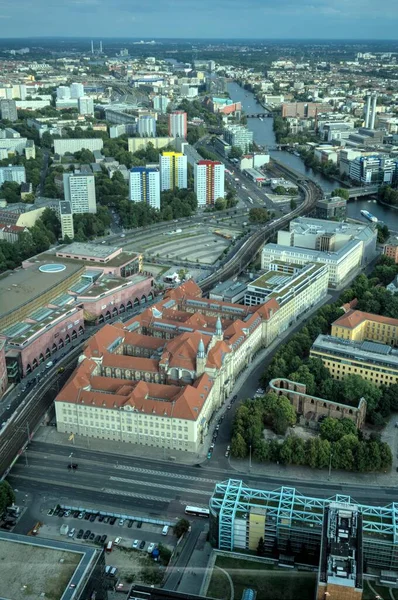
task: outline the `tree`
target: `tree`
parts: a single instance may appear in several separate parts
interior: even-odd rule
[[[275,406],[272,417],[272,424],[274,431],[278,434],[285,434],[288,427],[294,425],[297,419],[295,410],[293,406],[288,399],[284,396],[280,396],[278,399],[277,405]]]
[[[268,222],[270,218],[269,215],[268,211],[264,208],[260,207],[258,208],[254,207],[249,210],[249,220],[254,223],[264,223]]]
[[[53,232],[56,239],[60,238],[61,232],[61,225],[59,220],[56,214],[52,209],[46,208],[43,212],[40,218],[46,228]]]
[[[232,146],[230,151],[229,154],[229,158],[238,159],[238,160],[242,157],[243,153],[242,149],[240,147],[236,146]]]
[[[337,196],[348,201],[349,199],[349,190],[342,188],[337,188],[333,190],[333,196]]]
[[[384,224],[377,223],[376,227],[377,229],[377,242],[381,244],[385,243],[388,240],[390,233],[388,226]]]
[[[184,518],[180,518],[174,526],[173,528],[174,534],[177,538],[179,538],[183,535],[189,530],[190,524],[188,520]]]
[[[297,202],[292,198],[290,201],[290,207],[292,211],[296,209],[297,207]]]
[[[241,434],[238,433],[232,437],[231,444],[231,455],[236,458],[246,458],[248,451],[247,446],[245,440]]]
[[[264,541],[263,537],[260,537],[259,540],[257,548],[257,555],[260,556],[265,556],[266,550]]]
[[[15,494],[12,488],[9,483],[5,480],[0,482],[0,518],[5,511],[5,509],[15,503]]]
[[[215,200],[215,204],[214,205],[216,210],[218,211],[225,210],[227,202],[225,198],[220,197]]]
[[[315,377],[310,371],[309,366],[302,364],[296,372],[291,373],[287,378],[293,381],[300,383],[305,384],[306,388],[306,393],[310,395],[314,395],[316,390],[315,381]]]
[[[5,199],[9,203],[16,203],[21,201],[20,192],[20,183],[7,181],[0,187],[0,196]]]
[[[357,407],[360,398],[364,397],[367,403],[367,407],[368,411],[372,411],[377,407],[382,395],[381,389],[371,382],[361,378],[361,376],[352,374],[344,378],[343,383],[343,394],[347,403]]]

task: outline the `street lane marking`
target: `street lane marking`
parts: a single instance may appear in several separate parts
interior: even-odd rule
[[[164,502],[169,503],[173,501],[173,498],[164,498],[156,496],[145,495],[132,492],[127,492],[122,490],[118,490],[107,488],[101,488],[101,492],[117,495],[130,497],[141,498],[139,499],[149,500],[157,502]]]
[[[195,490],[189,489],[189,490],[185,487],[172,486],[163,484],[159,485],[158,483],[146,482],[141,482],[137,480],[133,480],[125,478],[115,477],[111,476],[109,481],[114,481],[148,487],[153,487],[170,490],[182,492],[188,492],[194,494],[210,496],[212,494],[208,491]]]
[[[193,476],[174,473],[165,472],[139,468],[126,465],[116,465],[115,468],[129,471],[133,471],[139,473],[154,475],[165,477],[177,478],[185,480],[195,481],[214,484],[220,480],[218,479],[213,479],[197,477]]]

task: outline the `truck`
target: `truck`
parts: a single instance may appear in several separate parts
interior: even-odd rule
[[[66,524],[62,524],[60,528],[60,534],[65,536],[68,535],[69,531],[69,526]]]

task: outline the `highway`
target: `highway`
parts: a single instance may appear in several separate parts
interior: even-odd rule
[[[57,501],[67,502],[84,507],[95,504],[127,510],[131,516],[167,516],[172,519],[182,515],[186,504],[206,506],[216,483],[230,478],[241,479],[249,486],[265,489],[278,489],[284,476],[264,476],[233,469],[227,459],[221,459],[215,464],[207,461],[200,466],[191,466],[164,462],[159,460],[92,451],[88,449],[73,447],[73,461],[79,464],[77,471],[72,472],[67,468],[72,447],[33,441],[27,452],[27,464],[20,460],[13,468],[7,479],[12,486],[20,491],[45,495]],[[396,500],[396,488],[327,482],[315,477],[311,480],[303,480],[290,484],[296,486],[299,492],[314,496],[327,498],[337,493],[349,495],[358,502],[373,504],[387,504]],[[289,481],[284,480],[283,485],[290,485]]]

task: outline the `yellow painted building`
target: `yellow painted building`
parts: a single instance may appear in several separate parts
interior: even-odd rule
[[[161,191],[172,190],[176,188],[183,189],[187,189],[187,157],[180,152],[168,151],[170,152],[164,152],[159,156],[160,172],[160,179]]]
[[[341,380],[350,375],[357,375],[378,385],[390,385],[398,382],[398,351],[390,346],[370,341],[358,342],[331,336],[319,335],[315,341],[310,351],[310,358],[320,358],[334,379]]]
[[[332,324],[331,335],[339,338],[356,342],[361,342],[368,340],[392,346],[398,346],[398,320],[391,318],[355,310],[350,310]]]

